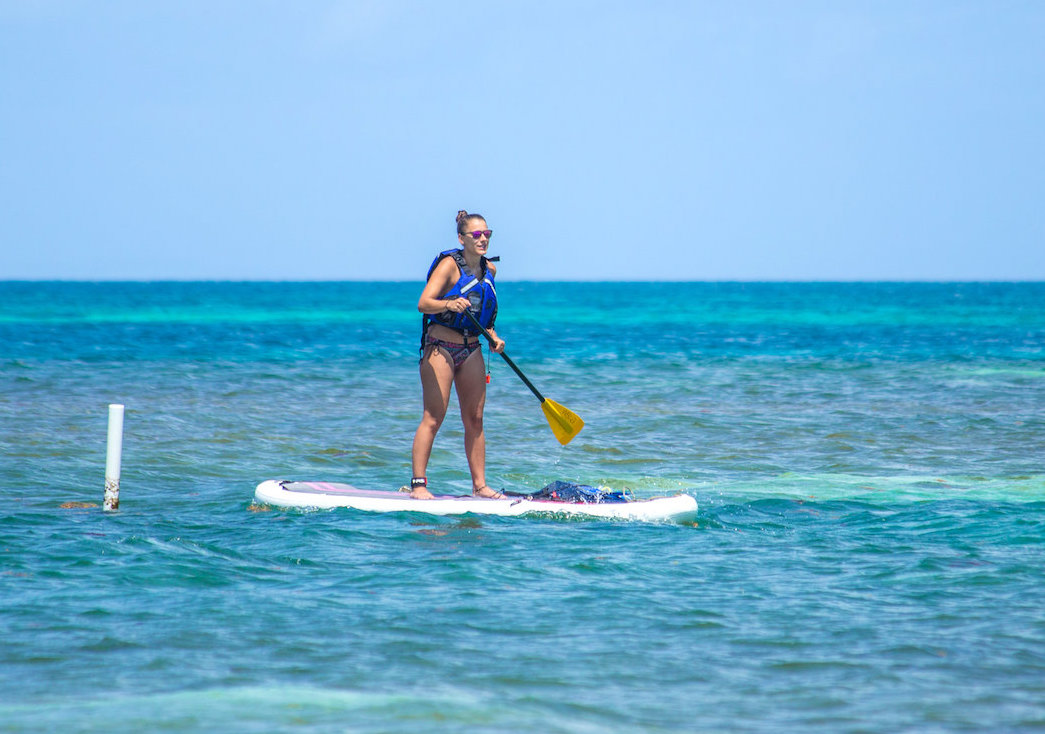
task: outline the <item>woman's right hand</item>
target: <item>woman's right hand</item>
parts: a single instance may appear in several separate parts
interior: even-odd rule
[[[446,310],[456,313],[462,313],[469,308],[470,308],[471,304],[469,300],[462,297],[450,299],[445,300],[446,306]]]

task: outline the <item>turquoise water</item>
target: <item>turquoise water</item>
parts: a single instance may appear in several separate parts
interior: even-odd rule
[[[264,478],[321,479],[392,488],[408,480],[410,441],[419,416],[417,283],[0,283],[0,599],[0,730],[17,732],[260,731],[341,732],[756,732],[1041,731],[1045,717],[1045,284],[504,284],[498,328],[512,357],[546,395],[584,417],[586,429],[566,448],[556,443],[532,395],[499,359],[493,363],[487,414],[489,480],[497,486],[533,490],[557,478],[630,489],[641,497],[686,490],[701,504],[695,525],[368,515],[350,511],[304,512],[252,507],[253,487]],[[113,515],[65,503],[102,503],[107,403],[127,404],[121,509]],[[454,491],[469,488],[458,424],[446,422],[429,469],[433,486]]]

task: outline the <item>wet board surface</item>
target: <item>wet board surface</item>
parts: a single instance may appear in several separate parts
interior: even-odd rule
[[[511,496],[500,499],[477,498],[470,495],[439,495],[429,500],[413,499],[406,492],[363,489],[345,483],[269,480],[257,485],[254,499],[260,503],[286,507],[329,509],[343,507],[372,512],[420,512],[436,515],[480,514],[502,516],[551,515],[646,521],[687,521],[696,518],[697,502],[693,497],[683,494],[624,502],[587,504],[528,498],[524,496]]]

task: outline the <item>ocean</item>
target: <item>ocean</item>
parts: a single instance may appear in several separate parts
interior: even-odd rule
[[[1045,731],[1045,283],[549,283],[504,281],[497,327],[511,357],[546,396],[583,417],[587,426],[569,446],[557,444],[534,397],[498,357],[492,359],[486,418],[489,485],[531,491],[557,479],[628,489],[641,498],[686,491],[700,503],[696,522],[683,524],[366,514],[350,510],[294,511],[254,505],[254,486],[268,478],[325,480],[393,490],[409,480],[410,443],[420,415],[418,283],[0,283],[0,731],[9,732],[868,732]],[[455,398],[433,453],[428,478],[439,492],[470,489]],[[120,509],[102,512],[107,406],[126,404]]]

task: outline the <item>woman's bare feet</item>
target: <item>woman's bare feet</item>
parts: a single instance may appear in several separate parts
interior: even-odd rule
[[[485,485],[481,487],[473,489],[473,496],[482,498],[497,499],[504,498],[505,495]]]

